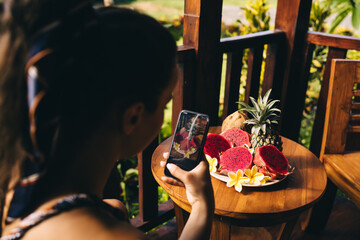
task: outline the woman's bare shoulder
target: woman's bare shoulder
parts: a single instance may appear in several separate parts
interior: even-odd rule
[[[62,239],[75,239],[79,240],[86,239],[86,240],[93,239],[107,239],[111,240],[128,239],[147,239],[145,235],[125,221],[120,221],[111,215],[112,214],[101,208],[94,208],[84,207],[60,214],[45,221],[29,231],[23,239],[25,240],[30,239],[36,239],[40,240],[45,239],[55,239],[53,240]]]

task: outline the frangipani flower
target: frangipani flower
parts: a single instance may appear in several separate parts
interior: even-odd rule
[[[229,181],[228,181],[226,186],[229,187],[235,186],[235,190],[239,192],[243,191],[242,190],[242,185],[243,183],[247,183],[249,182],[249,178],[245,177],[243,177],[244,174],[242,170],[240,168],[236,173],[230,172],[229,171],[228,175],[230,179]]]
[[[174,146],[175,150],[179,150],[180,148],[180,144],[179,143],[175,143]]]
[[[260,185],[262,180],[264,179],[264,174],[257,172],[257,167],[254,165],[251,169],[247,169],[245,170],[245,174],[249,180],[249,184],[258,185]]]
[[[216,172],[217,170],[217,166],[218,162],[216,158],[212,158],[211,156],[207,155],[205,155],[207,160],[209,164],[209,171],[212,172]]]
[[[184,156],[184,158],[189,158],[190,156],[190,151],[185,151]]]
[[[270,178],[272,177],[264,175],[264,178],[261,180],[260,181],[261,184],[264,184],[272,179]]]

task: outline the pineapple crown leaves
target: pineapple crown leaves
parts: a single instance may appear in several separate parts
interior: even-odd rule
[[[252,97],[249,98],[253,106],[248,105],[244,102],[238,102],[242,108],[238,110],[247,112],[253,117],[243,122],[253,126],[252,133],[258,135],[261,130],[265,135],[268,129],[270,129],[272,124],[278,124],[279,114],[281,110],[273,106],[277,103],[281,101],[277,100],[269,100],[270,92],[271,94],[271,89],[265,93],[264,97],[259,97],[258,102]]]

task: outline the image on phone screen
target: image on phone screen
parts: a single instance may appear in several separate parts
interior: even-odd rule
[[[173,139],[172,145],[170,151],[169,157],[176,165],[176,161],[191,160],[197,162],[201,156],[198,155],[202,153],[203,142],[206,138],[208,124],[209,120],[207,115],[197,113],[188,111],[182,111],[179,117]]]

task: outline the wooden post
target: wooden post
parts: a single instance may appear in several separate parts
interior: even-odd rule
[[[152,175],[151,168],[151,158],[153,153],[155,149],[158,145],[158,137],[152,141],[152,142],[143,152],[138,154],[138,162],[139,180],[138,178],[139,184],[139,211],[140,217],[142,221],[146,221],[150,220],[154,218],[158,215],[158,194],[157,183]]]
[[[183,39],[184,45],[194,47],[196,52],[196,64],[195,99],[195,106],[193,110],[208,114],[210,118],[210,124],[214,125],[218,124],[219,92],[220,87],[221,71],[220,35],[221,27],[221,22],[222,0],[185,0],[184,24]]]
[[[306,35],[308,28],[309,19],[312,0],[278,0],[275,24],[275,29],[284,31],[286,35],[286,41],[285,46],[287,50],[285,56],[284,77],[281,100],[282,107],[281,130],[282,135],[296,141],[298,139],[302,113],[307,85],[307,81],[301,78],[302,73],[301,70],[305,63],[305,57],[303,53],[305,46]]]

